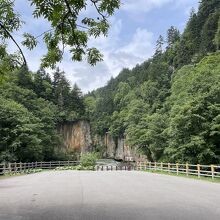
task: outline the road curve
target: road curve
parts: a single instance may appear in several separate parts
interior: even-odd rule
[[[143,172],[127,171],[92,172],[82,171],[51,171],[4,179],[0,179],[0,220],[198,220],[220,220],[220,184],[178,177],[155,174]]]

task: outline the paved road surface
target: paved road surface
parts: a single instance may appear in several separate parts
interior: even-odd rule
[[[0,179],[0,220],[220,220],[220,184],[201,181],[183,178],[142,172],[111,171],[107,172],[67,171],[52,171],[4,179]]]

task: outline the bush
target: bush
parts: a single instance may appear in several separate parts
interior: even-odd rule
[[[96,163],[97,157],[96,153],[85,153],[84,155],[83,153],[80,159],[80,165],[83,167],[95,167]]]
[[[68,170],[81,170],[90,171],[94,170],[94,166],[86,166],[79,165],[75,166],[69,166],[61,167],[57,167],[53,170],[59,171]]]

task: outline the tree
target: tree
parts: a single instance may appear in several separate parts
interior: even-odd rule
[[[34,8],[33,17],[36,19],[43,17],[50,24],[51,28],[42,33],[37,36],[34,36],[29,33],[24,33],[23,35],[24,39],[22,44],[31,50],[37,46],[39,38],[43,37],[45,43],[47,48],[47,54],[42,57],[42,67],[50,67],[54,68],[56,63],[61,61],[64,53],[64,49],[68,46],[70,52],[73,60],[81,61],[85,55],[89,64],[93,65],[98,61],[102,60],[102,56],[96,48],[88,48],[88,41],[89,37],[97,37],[101,35],[107,36],[109,25],[107,18],[112,15],[120,6],[120,0],[111,0],[113,1],[105,0],[92,0],[86,1],[82,0],[78,1],[66,0],[62,1],[38,0],[30,0],[31,4]],[[19,30],[22,25],[22,21],[18,13],[15,12],[14,5],[14,0],[1,0],[0,5],[0,39],[3,40],[8,39],[14,42],[18,49],[22,58],[22,62],[18,59],[19,64],[27,66],[27,62],[24,54],[20,46],[13,36],[13,31]],[[96,12],[96,16],[92,17],[81,17],[81,12],[88,8],[90,3]]]
[[[170,121],[168,129],[168,146],[165,151],[168,159],[174,161],[196,163],[219,163],[220,159],[219,148],[219,143],[215,140],[218,136],[218,132],[217,132],[219,124],[218,117],[220,113],[220,95],[219,84],[220,80],[219,69],[219,64],[220,58],[219,54],[214,54],[202,60],[196,67],[190,66],[183,67],[177,74],[173,80],[173,84],[171,89],[172,93],[168,101],[170,108]]]
[[[180,33],[178,29],[173,26],[172,26],[168,29],[167,34],[167,40],[166,38],[167,46],[168,48],[172,47],[176,42],[180,40]]]
[[[156,42],[156,49],[154,57],[155,56],[156,57],[162,54],[163,51],[164,39],[162,35],[161,34]]]
[[[69,120],[73,120],[78,119],[83,116],[84,116],[85,112],[85,106],[84,101],[81,90],[80,89],[77,85],[78,84],[74,84],[74,85],[69,95],[68,105],[69,117],[68,115]]]
[[[45,99],[48,100],[52,101],[53,94],[52,93],[52,81],[49,75],[44,69],[40,69],[34,74],[33,75],[33,81],[34,89],[33,89],[36,94],[40,97]]]
[[[220,14],[217,10],[217,12],[210,14],[204,25],[202,29],[201,36],[201,43],[200,45],[201,51],[203,54],[207,54],[207,52],[213,52],[216,50],[216,46],[214,44],[215,34],[216,36],[216,30],[218,30],[218,23],[220,16]]]
[[[34,161],[43,159],[41,140],[38,135],[41,128],[38,118],[34,117],[28,110],[21,105],[11,100],[1,99],[0,100],[0,134],[1,138],[0,143],[1,148],[0,149],[0,161],[5,160],[12,159],[15,161]]]
[[[58,68],[57,68],[53,74],[54,75],[54,79],[52,83],[53,89],[53,94],[54,98],[53,99],[55,104],[58,105],[59,109],[62,111],[66,110],[68,105],[69,105],[69,100],[70,88],[70,84],[67,80],[65,76],[65,73]]]
[[[2,161],[4,158],[9,160],[20,161],[50,160],[55,159],[54,150],[60,143],[56,127],[59,120],[58,109],[53,103],[38,97],[32,90],[20,87],[12,81],[3,83],[0,87],[1,106],[0,115],[1,120],[0,125],[1,135],[1,145],[0,154],[3,154]]]
[[[215,47],[216,45],[216,50],[219,50],[220,48],[220,19],[219,17],[218,25],[218,29],[215,35],[214,41]]]

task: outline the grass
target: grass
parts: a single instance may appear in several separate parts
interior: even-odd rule
[[[202,176],[199,178],[198,176],[194,175],[185,176],[187,175],[185,174],[181,173],[180,172],[178,176],[176,173],[169,173],[165,171],[153,170],[142,170],[145,172],[155,173],[160,174],[173,176],[182,177],[190,179],[200,180],[203,181],[207,181],[216,183],[220,183],[220,178],[216,178],[212,179],[211,177],[206,177]]]
[[[2,175],[0,175],[0,180],[5,179],[10,177],[21,176],[25,175],[30,174],[41,172],[44,170],[40,169],[29,169],[27,170],[19,172],[7,173],[6,173]]]

